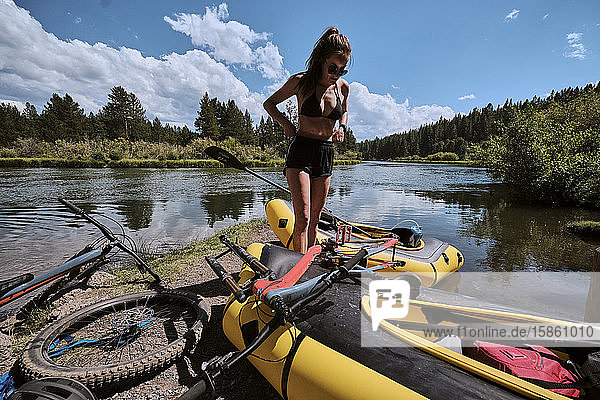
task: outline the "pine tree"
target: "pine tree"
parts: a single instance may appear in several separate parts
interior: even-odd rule
[[[200,133],[202,137],[209,138],[218,139],[219,135],[219,128],[216,115],[216,110],[215,105],[216,99],[211,100],[207,92],[206,91],[200,102],[200,110],[196,112],[198,115],[193,124]]]
[[[27,102],[23,111],[22,115],[24,119],[24,126],[22,130],[23,136],[28,137],[36,137],[37,133],[37,125],[39,116],[35,106]]]
[[[222,118],[220,126],[220,140],[230,137],[242,140],[244,135],[243,120],[243,115],[241,111],[237,106],[234,101],[230,99],[225,106],[224,115]]]
[[[244,139],[243,143],[251,145],[255,145],[257,143],[257,139],[254,130],[254,124],[249,112],[246,108],[244,115],[243,122]]]
[[[41,139],[45,141],[53,142],[59,139],[64,139],[77,141],[84,139],[84,128],[85,116],[83,108],[79,107],[78,103],[74,102],[70,95],[66,94],[62,98],[55,92],[45,106],[39,118],[39,128]]]
[[[151,140],[154,142],[159,143],[163,142],[165,138],[164,135],[163,131],[164,129],[159,118],[157,117],[156,116],[151,125]]]
[[[131,141],[141,139],[145,136],[145,121],[146,123],[145,110],[140,101],[135,94],[127,92],[122,86],[114,86],[108,96],[109,102],[100,110],[99,115],[104,123],[108,136],[111,138],[123,137]]]
[[[21,135],[22,129],[22,117],[16,106],[6,103],[0,103],[0,146],[7,146],[14,142]]]

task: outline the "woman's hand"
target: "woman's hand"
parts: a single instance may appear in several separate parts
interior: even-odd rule
[[[333,141],[336,143],[341,143],[344,141],[345,131],[342,127],[338,127],[337,129],[332,136]]]

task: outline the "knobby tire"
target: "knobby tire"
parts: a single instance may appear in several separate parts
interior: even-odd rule
[[[93,389],[99,389],[111,384],[134,379],[161,369],[173,362],[196,345],[210,316],[210,306],[200,297],[188,292],[164,290],[165,291],[147,291],[123,295],[91,305],[60,319],[40,332],[37,337],[27,345],[19,363],[22,374],[27,380],[50,376],[59,376],[78,380]],[[154,318],[144,324],[142,329],[137,329],[137,324],[124,334],[120,333],[112,333],[120,318],[129,317],[139,309],[152,310]],[[89,337],[118,338],[118,340],[105,340],[103,345],[76,346],[57,356],[50,356],[57,341],[69,341],[73,337],[80,338],[76,336]]]

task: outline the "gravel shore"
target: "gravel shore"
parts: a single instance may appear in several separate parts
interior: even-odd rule
[[[202,254],[197,254],[178,261],[178,271],[165,279],[162,285],[167,288],[188,290],[204,297],[211,307],[211,318],[195,350],[170,367],[155,374],[142,383],[134,382],[128,387],[110,387],[111,393],[98,393],[99,398],[114,399],[175,399],[198,381],[197,374],[202,363],[218,355],[223,355],[235,349],[226,338],[221,327],[221,317],[228,295],[227,289],[217,280],[205,261]],[[262,376],[254,368],[249,361],[245,360],[232,369],[229,374],[219,377],[217,384],[217,392],[221,399],[280,399],[279,395]],[[74,290],[52,303],[45,320],[54,320],[85,306],[118,294],[124,289],[105,284],[112,279],[108,272],[96,272],[85,288]],[[16,362],[25,343],[44,327],[29,323],[25,327],[12,316],[0,323],[0,374],[9,370]],[[246,246],[254,242],[265,242],[277,240],[265,220],[254,223],[251,230],[238,238],[241,245]],[[242,263],[232,254],[220,259],[221,264],[231,273],[238,273]]]

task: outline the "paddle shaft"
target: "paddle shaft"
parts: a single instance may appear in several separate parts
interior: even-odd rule
[[[264,181],[273,185],[291,195],[290,190],[277,183],[266,178],[260,175],[245,166],[243,170]],[[344,224],[352,226],[355,229],[369,237],[373,237],[369,233],[351,223],[344,220],[335,215],[328,209],[324,206],[323,210]]]
[[[250,169],[246,167],[244,167],[244,171],[249,173],[254,176],[264,181],[273,185],[283,191],[291,195],[291,194],[290,190],[283,186],[260,175]]]
[[[212,158],[221,162],[225,165],[229,167],[245,171],[262,180],[273,185],[291,195],[291,192],[286,188],[258,174],[242,164],[236,157],[227,151],[216,146],[209,146],[204,152]],[[355,229],[371,238],[374,238],[369,233],[358,227],[338,217],[326,208],[323,208],[324,211],[334,218],[343,223],[351,226]]]

